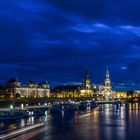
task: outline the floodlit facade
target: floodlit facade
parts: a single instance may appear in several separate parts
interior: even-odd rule
[[[20,95],[20,97],[28,98],[30,97],[37,98],[50,97],[50,87],[48,83],[49,82],[44,82],[40,84],[37,84],[32,81],[29,81],[28,84],[24,85],[23,85],[16,79],[11,79],[6,83],[7,91],[7,92],[13,94],[13,95],[18,94]]]
[[[85,79],[82,86],[80,88],[80,95],[83,97],[91,97],[93,94],[93,90],[92,89],[90,77],[89,73],[87,73],[85,77]],[[94,86],[94,88],[95,88],[95,87]]]
[[[76,97],[80,97],[80,86],[74,85],[65,85],[61,86],[57,86],[52,90],[53,96],[53,97],[64,98]]]
[[[116,91],[115,96],[115,98],[122,99],[126,99],[127,97],[127,92],[123,91]]]
[[[55,87],[52,91],[53,96],[56,97],[64,98],[65,97],[92,97],[93,95],[93,91],[97,90],[96,89],[96,87],[94,84],[93,88],[94,89],[92,89],[90,77],[88,73],[87,73],[84,80],[83,84],[79,85],[67,85],[59,86]]]
[[[98,93],[99,95],[103,95],[101,96],[106,100],[111,100],[115,98],[115,91],[112,90],[111,82],[110,77],[110,75],[108,69],[107,69],[105,82],[104,85],[100,85]]]
[[[140,90],[135,90],[133,94],[133,97],[140,97]]]

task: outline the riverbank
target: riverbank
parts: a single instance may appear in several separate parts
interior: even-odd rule
[[[56,102],[67,102],[71,101],[76,102],[92,100],[99,101],[96,98],[92,97],[80,97],[78,98],[43,98],[27,99],[0,99],[0,107],[3,108],[9,108],[12,104],[14,107],[18,107],[21,106],[22,103],[24,106],[28,106],[41,105],[52,104]],[[140,98],[138,97],[136,98],[129,98],[121,99],[122,102],[139,102],[140,104]],[[119,100],[114,100],[117,101]]]

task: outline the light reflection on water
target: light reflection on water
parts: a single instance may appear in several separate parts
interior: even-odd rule
[[[20,126],[23,127],[25,127],[25,119],[21,119],[20,125],[21,124]]]
[[[39,122],[43,122],[44,118],[44,117],[37,118],[35,117],[30,117],[25,119],[20,119],[5,121],[1,121],[0,124],[0,134],[1,134],[13,131],[14,130],[25,127],[31,125],[32,125]]]
[[[103,140],[101,139],[108,140],[123,140],[140,139],[140,112],[140,105],[137,103],[128,103],[130,104],[116,105],[107,104],[105,105],[101,105],[93,110],[84,111],[80,112],[65,112],[57,113],[52,115],[50,114],[43,117],[31,117],[27,119],[21,119],[21,120],[9,123],[5,123],[1,122],[0,125],[0,130],[4,130],[3,129],[7,130],[11,129],[15,127],[17,128],[32,124],[39,122],[45,121],[45,128],[48,128],[47,131],[45,130],[39,134],[35,135],[32,139],[35,140],[39,139],[43,140],[47,139],[56,140],[61,140],[65,139],[69,140],[73,139],[88,140]]]

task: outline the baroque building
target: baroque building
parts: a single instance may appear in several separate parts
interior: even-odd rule
[[[82,84],[78,85],[68,85],[56,86],[52,91],[52,96],[57,97],[63,98],[64,97],[91,97],[93,94],[93,90],[95,90],[95,88],[94,86],[92,91],[92,88],[91,83],[90,76],[87,72],[84,80]]]
[[[80,92],[81,96],[88,96],[88,97],[92,96],[92,88],[91,90],[92,86],[91,88],[91,82],[89,73],[86,73],[86,74],[83,84],[80,89]]]
[[[104,89],[108,91],[111,91],[112,89],[111,84],[110,75],[108,70],[107,68],[106,76]]]
[[[67,98],[72,97],[80,97],[80,85],[64,85],[60,86],[56,86],[52,91],[51,89],[51,93],[54,94],[52,96],[54,97],[63,98],[67,97],[65,98],[69,97]]]
[[[10,79],[6,84],[6,86],[7,92],[14,95],[19,94],[20,97],[27,98],[31,98],[29,97],[36,98],[49,97],[50,95],[50,87],[48,83],[49,82],[44,82],[40,84],[37,84],[32,81],[29,81],[26,85],[22,85],[18,80],[13,78],[14,79]]]
[[[102,85],[100,85],[98,93],[100,94],[98,95],[102,95],[102,97],[106,100],[111,100],[115,98],[115,91],[112,90],[111,82],[110,77],[109,71],[107,68],[105,81],[104,85],[100,86]]]

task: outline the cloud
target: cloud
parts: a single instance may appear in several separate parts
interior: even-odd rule
[[[140,27],[127,25],[126,26],[122,26],[119,28],[121,28],[132,33],[137,34],[135,35],[140,36]]]
[[[5,72],[3,79],[13,76],[17,76],[24,80],[31,79],[44,80],[48,79],[48,81],[55,82],[75,81],[80,82],[83,78],[86,67],[88,66],[91,72],[92,81],[98,83],[104,81],[104,76],[107,65],[111,72],[111,77],[114,82],[125,82],[122,80],[135,80],[140,79],[139,73],[140,55],[139,57],[140,49],[140,30],[138,16],[139,10],[138,5],[140,4],[138,1],[131,3],[130,1],[126,3],[121,1],[113,2],[109,0],[107,1],[96,1],[91,0],[85,1],[63,1],[65,0],[59,1],[53,0],[49,1],[39,0],[35,1],[31,0],[21,1],[14,1],[7,3],[6,1],[0,2],[0,13],[1,17],[0,28],[1,32],[0,33],[0,71]]]
[[[120,68],[123,70],[126,70],[127,68],[128,67],[124,66]]]

